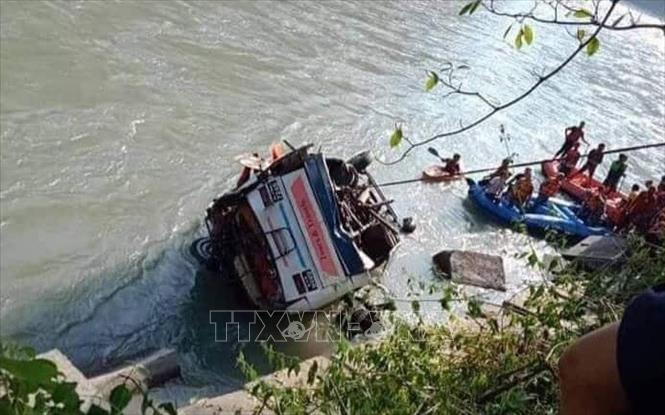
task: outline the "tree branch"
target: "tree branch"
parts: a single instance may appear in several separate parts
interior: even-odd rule
[[[558,0],[554,6],[555,16],[551,19],[546,19],[533,15],[534,9],[526,13],[512,13],[499,11],[495,8],[493,3],[487,4],[481,3],[484,9],[490,13],[499,16],[512,18],[520,22],[528,19],[540,23],[568,26],[595,26],[610,30],[621,31],[625,30],[646,29],[654,29],[661,30],[665,35],[665,24],[651,23],[639,23],[639,19],[635,19],[630,11],[627,13],[631,18],[631,23],[623,26],[618,26],[619,21],[612,24],[607,24],[606,18],[601,22],[598,18],[598,14],[599,2],[594,3],[594,12],[589,21],[559,20],[558,15],[558,6],[562,6],[570,12],[578,11]]]
[[[557,74],[571,62],[591,41],[597,37],[601,30],[607,27],[606,24],[620,0],[613,0],[611,5],[603,19],[597,26],[594,32],[585,40],[581,42],[571,55],[570,55],[555,68],[548,73],[540,77],[534,84],[521,94],[509,101],[500,105],[492,106],[493,109],[484,115],[467,125],[462,125],[457,129],[435,135],[425,140],[410,143],[409,147],[396,159],[392,161],[383,161],[376,157],[375,158],[380,164],[389,165],[393,165],[405,159],[408,154],[416,148],[430,143],[438,139],[459,134],[472,129],[501,111],[506,109],[516,104],[528,96],[539,87]]]

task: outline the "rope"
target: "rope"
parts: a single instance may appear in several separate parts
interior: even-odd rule
[[[628,152],[650,148],[661,147],[665,146],[665,142],[660,142],[656,143],[642,145],[627,147],[604,151],[603,154],[623,153]],[[559,158],[548,158],[535,161],[519,163],[510,165],[512,168],[523,167],[542,164],[542,163],[550,161],[560,161],[563,157]],[[382,187],[426,181],[428,179],[422,178],[408,179],[377,184],[377,186]],[[484,168],[466,171],[460,173],[460,176],[481,173],[493,172],[499,167]],[[590,153],[586,153],[579,158],[586,158]]]

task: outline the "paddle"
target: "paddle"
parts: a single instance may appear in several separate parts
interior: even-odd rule
[[[440,156],[440,155],[436,149],[432,147],[427,148],[428,152],[438,158],[444,163],[447,163],[447,160]]]

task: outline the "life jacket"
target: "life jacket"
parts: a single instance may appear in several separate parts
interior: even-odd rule
[[[452,175],[457,175],[460,171],[460,167],[458,163],[451,159],[447,161],[446,165],[444,166],[444,170]]]
[[[574,168],[576,165],[580,157],[580,153],[575,149],[570,149],[572,150],[567,151],[565,155],[564,154],[563,164],[567,166],[568,167]]]
[[[631,204],[629,214],[632,216],[645,214],[650,212],[656,208],[657,204],[657,198],[655,192],[651,193],[647,190],[640,193]]]
[[[588,210],[595,214],[601,214],[604,210],[605,205],[605,201],[600,194],[593,194],[589,196],[585,202],[585,205]]]
[[[521,203],[525,202],[531,195],[533,191],[533,185],[530,178],[524,177],[520,177],[522,178],[518,179],[513,188],[513,195],[517,201]]]
[[[540,185],[539,193],[541,196],[550,197],[554,195],[559,191],[560,187],[560,182],[554,179],[549,179],[544,182]]]

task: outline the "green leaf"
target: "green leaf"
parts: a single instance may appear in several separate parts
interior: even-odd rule
[[[127,407],[132,397],[132,395],[128,388],[123,384],[122,384],[115,387],[111,392],[109,399],[109,403],[111,406],[111,414],[121,414],[123,410]]]
[[[164,410],[168,415],[177,415],[177,412],[173,404],[169,402],[165,403],[163,403],[159,405],[159,408]]]
[[[141,412],[142,414],[146,414],[149,408],[151,408],[153,405],[153,401],[149,398],[147,394],[146,393],[143,397],[142,403],[141,406]]]
[[[432,90],[438,83],[439,82],[439,78],[437,73],[431,71],[428,73],[428,77],[425,86],[425,90],[428,91]]]
[[[0,368],[8,371],[14,377],[28,381],[31,383],[45,383],[49,382],[58,375],[57,368],[53,362],[45,359],[23,360],[18,360],[0,356]]]
[[[401,142],[403,137],[403,133],[401,127],[397,126],[396,127],[394,131],[390,137],[389,143],[391,148],[393,148],[398,147]]]
[[[470,11],[474,4],[474,2],[470,2],[463,7],[459,13],[460,16],[465,14]]]
[[[481,2],[481,0],[476,0],[472,5],[469,11],[469,15],[473,14],[476,10],[480,4]]]
[[[440,300],[440,304],[443,310],[448,311],[450,311],[450,299],[446,296],[445,296]]]
[[[483,314],[480,303],[476,300],[472,299],[468,301],[467,306],[467,312],[469,316],[473,318],[477,318],[483,316]]]
[[[586,51],[587,51],[588,56],[591,56],[595,54],[598,50],[600,46],[600,42],[598,38],[594,37],[587,45]]]
[[[530,26],[525,24],[522,29],[524,35],[524,39],[529,46],[532,43],[533,39],[533,32]]]
[[[80,407],[81,401],[77,392],[76,391],[76,382],[63,382],[56,385],[51,394],[54,403],[61,403],[64,405],[64,409],[70,410],[74,412]]]
[[[577,18],[585,18],[592,17],[592,13],[585,9],[580,9],[576,11],[575,11],[573,15]]]
[[[586,35],[586,31],[583,29],[577,29],[576,37],[581,43]]]
[[[515,46],[518,50],[521,49],[522,45],[522,41],[523,31],[521,28],[517,35],[514,42],[515,44]]]

